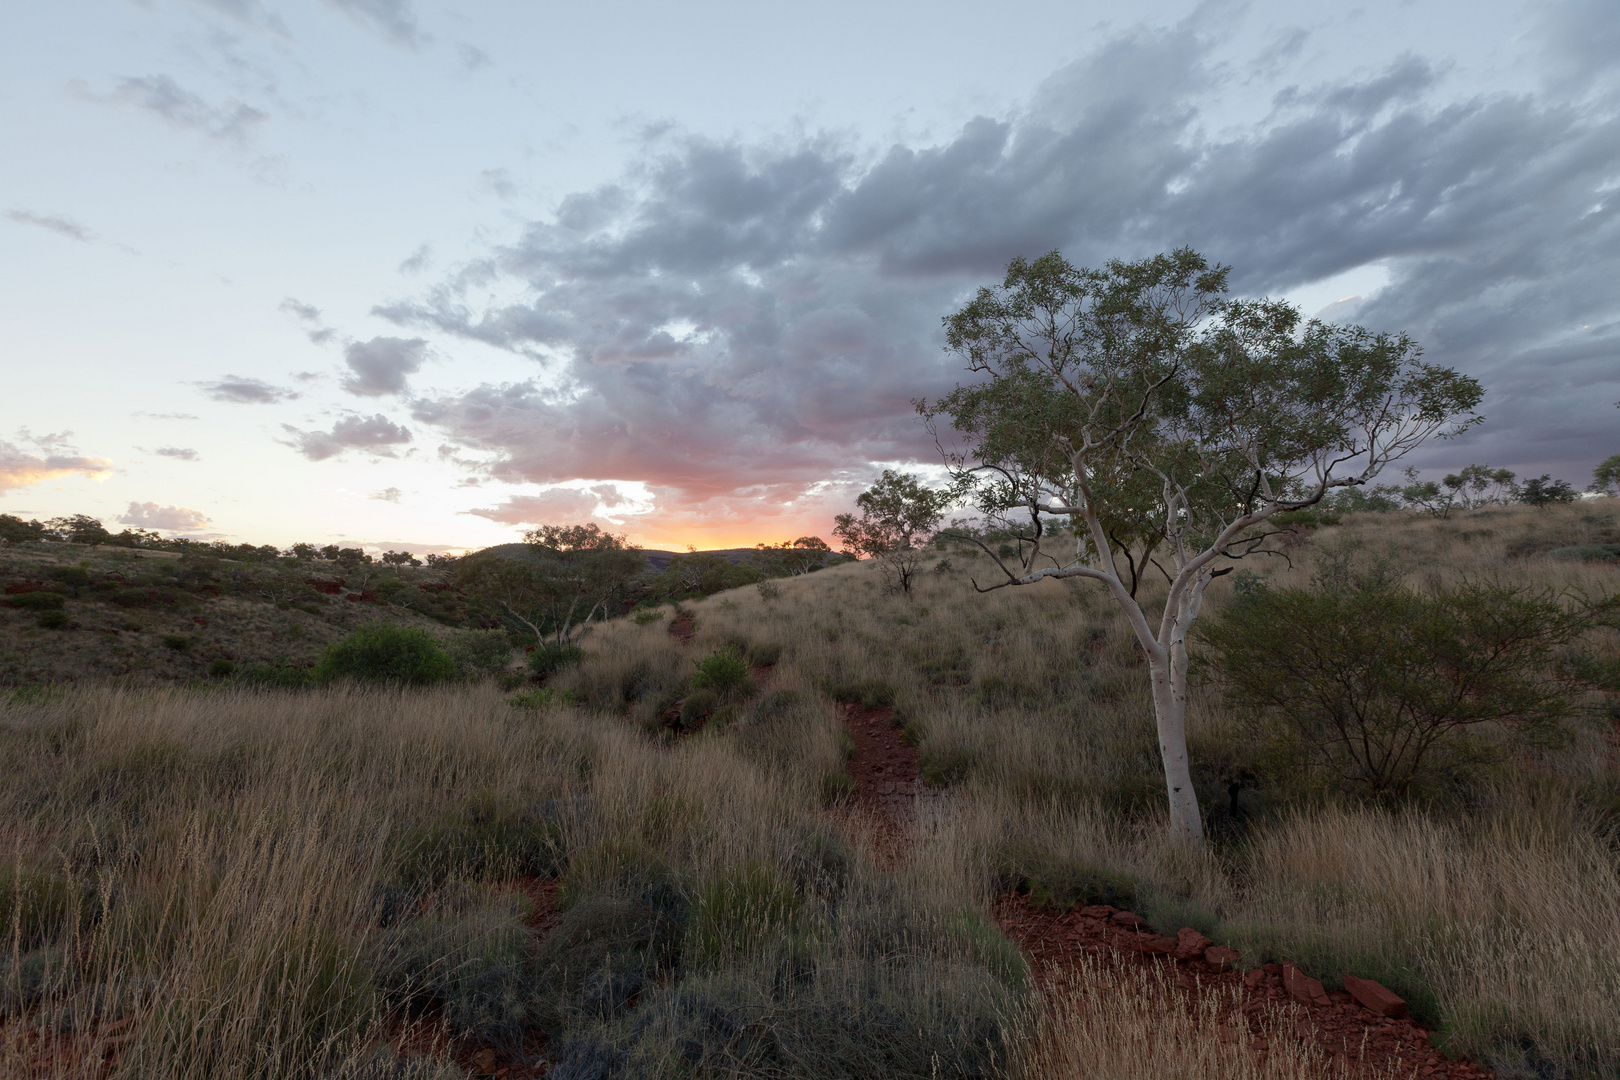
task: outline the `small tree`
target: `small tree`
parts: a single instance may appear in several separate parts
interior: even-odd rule
[[[1456,435],[1482,420],[1472,413],[1483,393],[1473,379],[1424,362],[1410,338],[1303,320],[1296,307],[1274,300],[1226,300],[1226,270],[1185,249],[1134,263],[1116,261],[1099,270],[1076,268],[1054,252],[1032,262],[1015,258],[999,288],[987,288],[944,321],[948,348],[964,358],[977,379],[918,409],[931,425],[946,417],[963,441],[945,457],[985,517],[1018,528],[1017,560],[1005,560],[980,542],[1000,568],[1002,579],[988,588],[1031,585],[1050,577],[1100,580],[1123,609],[1147,658],[1174,840],[1201,848],[1204,832],[1186,751],[1187,637],[1222,562],[1268,551],[1274,515],[1313,506],[1334,490],[1361,485],[1430,437]],[[1146,573],[1162,577],[1165,590],[1155,612],[1144,607],[1136,586]],[[1066,518],[1073,527],[1053,536],[1042,515]]]
[[[759,561],[771,571],[776,571],[789,576],[798,576],[822,567],[832,552],[827,543],[818,537],[807,536],[773,545],[762,543],[756,545]]]
[[[525,559],[483,554],[463,558],[455,562],[456,584],[473,596],[493,604],[536,636],[537,644],[546,645],[549,636],[555,645],[576,648],[591,622],[607,612],[612,601],[625,590],[646,564],[641,549],[593,524],[578,526],[543,526],[524,535],[530,556]]]
[[[1587,491],[1614,496],[1620,496],[1620,454],[1615,454],[1601,462],[1594,470],[1592,483]]]
[[[1539,477],[1526,480],[1519,491],[1519,501],[1526,504],[1536,506],[1571,503],[1578,499],[1579,495],[1568,481],[1553,479],[1548,473]]]
[[[922,556],[921,546],[925,543],[952,501],[950,494],[923,487],[914,475],[885,470],[877,483],[856,498],[861,517],[846,513],[835,517],[834,535],[842,541],[845,552],[856,557],[877,558],[888,589],[909,593]]]

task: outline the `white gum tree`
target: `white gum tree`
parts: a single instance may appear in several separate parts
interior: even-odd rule
[[[1188,638],[1212,579],[1231,570],[1231,561],[1268,551],[1276,515],[1311,507],[1334,489],[1364,484],[1430,437],[1452,437],[1480,422],[1481,386],[1468,376],[1421,361],[1421,350],[1407,337],[1306,320],[1284,301],[1227,299],[1225,270],[1186,249],[1136,262],[1113,261],[1100,270],[1074,267],[1058,253],[1010,262],[1004,280],[944,319],[948,349],[962,356],[975,377],[936,401],[916,404],[938,439],[942,419],[957,432],[942,450],[966,500],[1019,537],[1018,559],[1003,559],[979,540],[1003,576],[979,591],[1034,584],[1048,577],[1100,580],[1125,613],[1147,658],[1173,841],[1201,849],[1205,836],[1186,746]],[[1150,575],[1163,580],[1162,607],[1139,588]]]

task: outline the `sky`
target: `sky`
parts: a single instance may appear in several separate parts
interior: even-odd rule
[[[1411,461],[1431,474],[1475,462],[1584,483],[1620,443],[1620,2],[1103,3],[1090,0],[773,5],[380,0],[65,0],[9,7],[0,66],[0,512],[40,518],[74,513],[196,538],[457,551],[513,540],[534,524],[594,520],[647,546],[713,548],[821,534],[884,467],[937,471],[938,452],[910,405],[967,378],[939,322],[1015,257],[1058,249],[1085,266],[1189,245],[1231,269],[1235,293],[1287,297],[1310,315],[1413,334],[1433,360],[1481,379],[1487,423],[1460,439],[1426,446]]]

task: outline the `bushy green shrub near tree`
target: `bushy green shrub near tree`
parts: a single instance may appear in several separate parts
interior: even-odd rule
[[[702,690],[711,690],[722,696],[744,688],[749,681],[750,672],[747,662],[735,645],[727,645],[715,651],[700,661],[696,662],[697,671],[692,678],[692,687]]]
[[[1428,590],[1413,589],[1379,564],[1357,567],[1345,551],[1329,556],[1309,588],[1252,588],[1199,630],[1232,708],[1253,717],[1276,774],[1300,781],[1327,779],[1346,792],[1381,800],[1400,799],[1419,790],[1443,771],[1463,772],[1496,756],[1488,745],[1462,738],[1467,730],[1487,723],[1507,728],[1520,740],[1557,741],[1577,713],[1578,697],[1589,685],[1614,678],[1577,649],[1598,624],[1620,621],[1620,598],[1591,599],[1572,592],[1476,581]]]
[[[424,629],[373,624],[360,629],[328,647],[315,669],[314,678],[322,682],[340,679],[351,679],[362,682],[422,685],[451,680],[457,675],[455,661],[432,634]]]

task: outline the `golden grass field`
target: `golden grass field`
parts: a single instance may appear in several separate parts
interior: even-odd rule
[[[1493,1065],[1501,1076],[1534,1076],[1537,1062],[1593,1077],[1620,1071],[1620,765],[1612,717],[1597,713],[1562,748],[1517,754],[1457,797],[1391,809],[1253,793],[1241,829],[1207,804],[1215,844],[1202,856],[1160,842],[1158,767],[1145,677],[1124,621],[1096,587],[1062,582],[979,595],[967,584],[989,561],[957,549],[907,597],[884,594],[871,564],[852,564],[690,603],[697,637],[683,647],[660,619],[611,621],[587,637],[585,659],[523,705],[488,684],[414,690],[76,689],[13,694],[0,708],[0,1077],[459,1077],[446,1055],[399,1053],[402,1010],[493,1047],[517,1042],[529,1022],[571,1033],[579,1063],[598,1053],[624,1076],[1302,1077],[1323,1075],[1307,1047],[1276,1047],[1261,1066],[1209,1052],[1213,1014],[1176,1012],[1152,984],[1103,970],[1069,996],[1037,997],[1023,961],[987,917],[1006,868],[1085,866],[1135,879],[1140,911],[1161,926],[1195,926],[1243,951],[1245,965],[1285,957],[1330,980],[1351,969],[1396,987],[1437,1027],[1443,1048]],[[1353,539],[1396,560],[1418,586],[1478,575],[1599,592],[1620,590],[1620,566],[1553,561],[1536,552],[1613,536],[1620,514],[1608,500],[1553,508],[1491,508],[1437,520],[1401,514],[1354,517],[1255,572],[1303,581],[1322,546]],[[908,859],[887,859],[836,816],[848,741],[831,698],[837,692],[889,697],[920,747],[924,775],[946,790],[917,821]],[[761,693],[733,695],[698,734],[671,740],[657,724],[701,657],[728,643],[778,658]],[[1205,686],[1191,708],[1192,757],[1212,777],[1245,754],[1240,727]],[[531,945],[532,882],[560,873],[564,926],[626,944],[597,954]],[[634,1007],[615,1003],[619,976],[634,982]]]

